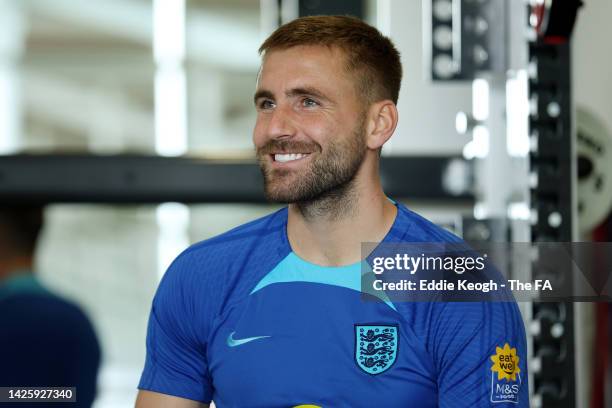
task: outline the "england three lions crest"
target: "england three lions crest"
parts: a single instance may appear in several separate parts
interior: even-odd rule
[[[359,367],[367,373],[373,375],[380,374],[388,370],[393,364],[397,357],[399,338],[398,325],[391,325],[356,324],[355,327],[355,359]]]

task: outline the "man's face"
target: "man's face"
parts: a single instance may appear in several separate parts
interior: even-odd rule
[[[255,100],[257,116],[253,139],[264,178],[266,196],[270,201],[288,203],[310,201],[346,186],[355,176],[363,160],[366,150],[364,126],[366,103],[357,91],[353,76],[347,73],[343,65],[345,61],[342,51],[322,46],[298,46],[283,50],[276,50],[266,53],[258,79]]]

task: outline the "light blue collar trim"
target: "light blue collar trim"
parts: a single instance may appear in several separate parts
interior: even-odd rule
[[[319,266],[306,261],[297,256],[294,252],[291,252],[272,270],[259,282],[251,292],[252,294],[270,285],[278,283],[303,282],[316,283],[342,287],[361,292],[361,284],[362,272],[367,275],[363,277],[369,280],[369,275],[373,275],[367,262],[363,261],[344,266],[334,267]],[[397,310],[393,304],[388,299],[384,297],[384,293],[374,295],[382,300],[390,307],[394,310]]]

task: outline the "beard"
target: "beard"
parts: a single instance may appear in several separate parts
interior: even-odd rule
[[[266,197],[270,202],[287,204],[292,203],[305,204],[320,201],[326,198],[337,199],[344,197],[349,193],[350,187],[364,159],[367,150],[365,140],[365,121],[356,127],[350,137],[339,140],[332,140],[324,152],[319,144],[284,140],[271,140],[263,146],[257,149],[257,156],[264,179],[264,188]],[[265,157],[271,153],[279,151],[300,152],[307,152],[316,157],[308,157],[309,163],[298,171],[271,169]]]

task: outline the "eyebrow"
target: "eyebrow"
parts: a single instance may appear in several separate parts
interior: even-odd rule
[[[273,99],[274,99],[273,96],[272,92],[265,90],[260,90],[256,92],[253,99],[254,103],[257,104],[257,101],[262,98]]]
[[[316,98],[325,100],[329,101],[330,99],[314,87],[302,87],[294,88],[289,90],[284,94],[288,97],[303,96],[312,96]],[[274,95],[271,91],[265,90],[260,90],[255,93],[254,98],[255,105],[259,99],[263,98],[274,99]]]

